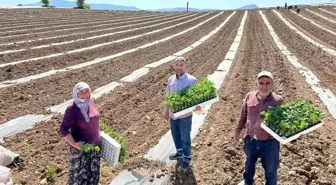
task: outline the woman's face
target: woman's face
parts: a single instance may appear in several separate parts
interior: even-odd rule
[[[80,99],[89,99],[90,97],[90,92],[88,88],[86,88],[82,90],[77,94]]]

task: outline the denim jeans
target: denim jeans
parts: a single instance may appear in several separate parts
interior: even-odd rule
[[[277,171],[279,167],[279,158],[280,144],[277,140],[273,139],[263,141],[255,140],[250,136],[246,136],[244,143],[244,150],[246,157],[244,176],[245,184],[252,185],[254,182],[254,177],[255,173],[256,163],[259,157],[261,158],[261,162],[263,167],[265,171],[265,175],[266,185],[277,185]]]
[[[182,152],[183,154],[184,161],[188,161],[188,159],[190,163],[191,157],[191,135],[190,137],[192,122],[192,116],[189,116],[189,117],[173,120],[174,119],[170,119],[171,129],[172,136],[174,141],[177,152]]]

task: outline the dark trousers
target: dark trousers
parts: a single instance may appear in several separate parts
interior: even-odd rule
[[[244,150],[246,157],[244,176],[245,184],[252,185],[254,182],[256,163],[259,157],[261,158],[261,162],[265,172],[266,185],[277,185],[277,173],[279,166],[279,158],[280,144],[277,140],[273,139],[262,141],[253,139],[251,136],[247,136],[244,141]]]
[[[172,118],[170,121],[171,127],[171,131],[174,142],[177,152],[182,152],[184,160],[184,161],[189,162],[190,162],[191,158],[191,136],[192,116],[189,116],[189,117],[173,120]]]

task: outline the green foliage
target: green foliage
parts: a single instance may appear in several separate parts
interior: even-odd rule
[[[76,1],[78,8],[82,8],[83,10],[84,6],[86,0],[76,0]]]
[[[92,7],[88,4],[84,4],[83,8],[84,6],[84,9],[90,10],[91,8]]]
[[[50,3],[50,0],[41,0],[41,3],[45,4],[44,5],[44,7],[49,7]]]
[[[86,3],[86,0],[76,0],[77,5],[78,6],[74,8],[78,9],[91,9],[90,5]]]
[[[198,83],[192,85],[178,92],[176,91],[172,92],[167,95],[167,101],[164,103],[169,106],[174,113],[188,108],[204,102],[214,98],[216,97],[216,90],[214,82],[211,81],[206,78],[205,79]]]
[[[295,102],[284,104],[280,106],[274,107],[269,108],[262,116],[263,123],[267,125],[269,128],[282,137],[288,137],[292,136],[321,122],[324,115],[320,109],[315,107],[311,104],[304,100],[299,99]]]
[[[18,4],[17,6],[24,6],[22,4]]]
[[[102,121],[100,121],[100,126],[102,131],[109,136],[115,140],[119,143],[120,143],[121,147],[119,159],[120,162],[123,163],[126,161],[126,151],[127,147],[126,142],[126,137],[120,134],[115,131],[104,122]]]
[[[47,178],[51,180],[53,180],[56,176],[57,167],[54,165],[49,165],[51,166],[47,166]]]
[[[100,151],[100,147],[93,144],[83,144],[81,147],[82,151],[85,152],[89,152],[93,150],[97,151],[98,153]]]

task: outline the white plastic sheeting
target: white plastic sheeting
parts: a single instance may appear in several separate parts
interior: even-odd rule
[[[206,16],[208,14],[204,14],[195,18],[167,27],[144,33],[144,34],[137,35],[116,40],[109,42],[105,42],[101,44],[98,44],[82,48],[60,53],[53,54],[41,57],[32,58],[25,60],[10,62],[1,65],[0,67],[3,67],[16,64],[35,61],[47,58],[52,58],[63,55],[81,52],[98,48],[130,40],[142,37],[148,35],[166,30],[186,23],[193,21],[202,17]],[[168,22],[177,21],[175,20],[170,20],[172,21],[162,22],[161,23],[154,25],[146,26],[142,28],[136,28],[128,30],[118,31],[120,32],[113,33],[97,36],[90,37],[83,39],[68,41],[59,43],[55,43],[50,45],[44,45],[31,48],[29,49],[36,49],[45,47],[49,47],[53,45],[61,45],[65,44],[72,43],[79,41],[91,40],[97,38],[113,35],[119,33],[124,33],[134,31],[141,29],[148,28],[167,23]],[[0,54],[8,53],[12,53],[27,50],[25,49],[21,49],[16,51],[15,50],[0,52]],[[192,16],[194,15],[189,15]],[[182,19],[184,18],[179,18]]]
[[[314,25],[320,28],[321,29],[322,29],[334,35],[336,35],[336,33],[333,31],[329,29],[322,26],[323,25],[318,24],[312,20],[305,17],[300,14],[295,14],[302,18],[310,22]],[[292,10],[291,11],[292,13],[296,13]]]
[[[63,35],[50,37],[44,37],[39,39],[29,40],[20,41],[7,43],[1,44],[0,45],[1,46],[8,45],[12,45],[26,43],[34,42],[43,40],[47,40],[59,38],[63,37],[74,36],[88,34],[100,32],[104,31],[108,31],[117,29],[130,27],[134,26],[138,26],[144,24],[150,23],[158,20],[154,20],[154,21],[147,22],[143,22],[134,24],[130,24],[122,26],[115,27],[102,29],[90,31],[74,33],[74,34]],[[136,22],[140,21],[138,20],[134,20],[132,21],[126,21],[122,23],[124,23],[129,22],[127,23]],[[150,19],[145,19],[142,21],[146,21]],[[161,18],[159,17],[155,17],[154,19]],[[95,25],[96,28],[98,26],[96,25]],[[102,25],[97,25],[99,26],[101,26]],[[149,18],[152,19],[154,18]]]
[[[44,33],[58,32],[63,31],[75,30],[81,28],[95,27],[100,26],[107,25],[111,25],[111,23],[107,24],[103,24],[91,26],[87,26],[77,27],[62,29],[47,31],[38,32],[39,34]],[[140,17],[130,17],[131,18],[127,18],[105,21],[100,21],[100,23],[107,22],[112,22],[114,26],[116,24],[118,24],[113,22],[124,20],[139,19]],[[0,37],[0,39],[13,37],[17,35],[10,35],[8,36],[4,36]],[[25,34],[20,34],[20,36],[23,36],[35,34],[37,33],[27,33]],[[25,31],[23,30],[17,30],[13,31],[9,31],[3,33],[8,33],[20,31]],[[151,15],[149,16],[145,16],[141,17],[141,18],[145,18],[157,16],[155,15]],[[86,23],[78,23],[81,24],[92,24],[90,23],[84,22]],[[5,43],[8,44],[13,44],[11,43]],[[117,23],[120,24],[122,23]],[[62,24],[61,27],[63,26]],[[139,20],[135,20],[137,21]],[[40,27],[39,29],[41,29]]]
[[[5,137],[11,136],[31,128],[37,123],[46,119],[51,118],[44,115],[25,115],[27,116],[23,116],[0,125],[0,139],[2,139]]]
[[[336,21],[328,18],[322,15],[308,9],[305,10],[316,15],[324,19],[333,23],[336,23]]]
[[[331,12],[324,9],[318,9],[332,15],[336,16],[336,13]]]
[[[299,63],[298,59],[293,55],[287,49],[282,43],[279,38],[274,31],[271,25],[265,15],[260,10],[259,14],[260,13],[268,29],[276,44],[280,50],[287,58],[292,65],[295,66],[300,73],[305,79],[306,81],[320,98],[331,114],[336,120],[336,98],[334,94],[328,89],[326,89],[322,88],[318,81],[320,81],[315,74],[306,67]],[[285,22],[284,18],[277,12],[276,12],[279,17]],[[285,21],[287,22],[286,24],[290,27],[289,21]]]
[[[324,45],[319,43],[312,39],[308,36],[302,32],[300,31],[295,27],[281,15],[278,11],[274,10],[273,11],[287,26],[302,37],[308,41],[312,44],[318,47],[319,47],[326,52],[334,56],[336,56],[336,51]]]
[[[95,99],[102,97],[104,95],[109,93],[119,86],[123,85],[117,82],[112,82],[108,84],[99,88],[98,88],[92,92],[92,98],[96,98]],[[65,102],[48,108],[46,109],[49,110],[52,112],[62,113],[63,114],[68,106],[69,106],[72,101],[73,100],[69,100]]]
[[[28,82],[29,81],[45,77],[55,74],[73,70],[78,69],[89,66],[95,64],[107,61],[117,57],[119,57],[128,53],[131,53],[143,48],[145,47],[142,46],[135,48],[119,53],[105,57],[96,59],[95,60],[86,62],[72,66],[63,69],[53,70],[48,71],[43,73],[22,78],[14,80],[10,80],[6,81],[0,83],[0,88],[2,88]],[[220,12],[214,16],[194,26],[176,34],[172,35],[160,40],[153,42],[156,44],[167,41],[168,40],[183,34],[199,27],[204,24],[221,15],[224,12]],[[180,23],[176,25],[172,25],[175,26],[179,25],[182,23]],[[190,22],[192,20],[190,20],[186,22]]]
[[[171,166],[174,162],[168,159],[170,153],[172,153],[175,149],[170,131],[169,131],[160,139],[158,144],[154,147],[150,149],[144,157],[148,159],[163,162]],[[139,178],[132,170],[131,172],[127,171],[123,171],[109,185],[141,185],[145,184],[152,185],[165,185],[169,183],[169,176],[159,179],[155,179],[154,182],[148,182],[148,176],[142,176]],[[238,50],[232,49],[236,51],[231,51],[233,55],[232,60],[225,60],[219,65],[220,71],[215,71],[212,75],[208,75],[210,80],[214,81],[216,88],[219,89],[227,74],[230,68],[235,55]],[[191,135],[191,139],[195,138],[198,133],[199,128],[202,126],[207,115],[208,111],[211,107],[211,105],[204,108],[205,114],[201,115],[195,114],[193,116],[193,121]],[[240,43],[241,38],[247,16],[247,12],[245,12],[244,16],[241,23],[241,26],[239,27],[240,31],[238,31],[235,41]],[[225,64],[229,61],[229,65]],[[220,28],[224,26],[222,24]],[[213,31],[211,34],[214,35]]]

